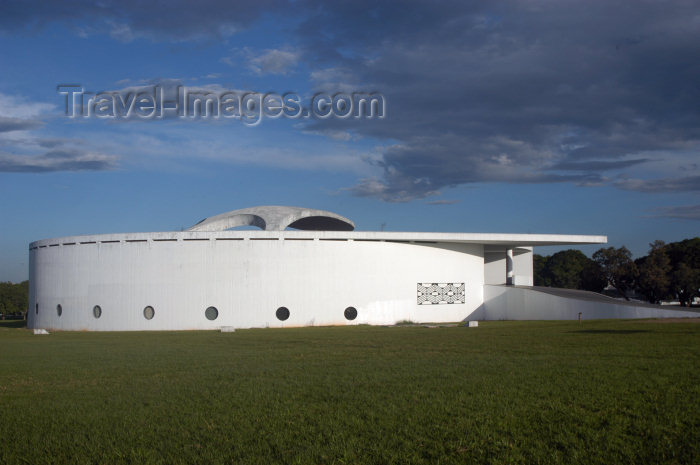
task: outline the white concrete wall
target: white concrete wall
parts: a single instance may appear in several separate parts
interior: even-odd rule
[[[484,282],[487,284],[506,284],[506,253],[504,248],[498,248],[491,246],[485,246],[484,255]],[[514,249],[513,259],[514,284],[529,286],[533,285],[533,264],[532,259],[533,247],[518,247]]]
[[[532,286],[534,281],[533,274],[533,247],[519,247],[514,250],[514,285]]]
[[[476,244],[420,244],[374,241],[322,240],[323,234],[244,231],[235,233],[154,233],[69,237],[33,243],[30,252],[30,300],[29,327],[72,330],[137,330],[214,329],[221,326],[246,327],[282,327],[310,325],[391,324],[401,320],[420,322],[446,322],[464,320],[483,303],[483,246]],[[416,285],[423,282],[434,283],[464,282],[466,286],[466,304],[418,305]],[[292,316],[283,323],[274,314],[280,305],[288,308]],[[357,307],[358,317],[352,321],[345,320],[343,313],[347,306]],[[212,322],[203,315],[208,306],[216,306],[220,316]],[[149,305],[156,309],[153,320],[144,319],[143,308]],[[95,319],[91,311],[96,304],[102,308],[102,318]],[[59,317],[56,310],[59,303],[64,313]]]
[[[504,250],[496,251],[489,251],[485,248],[484,253],[484,280],[485,284],[506,284],[506,259]]]
[[[700,317],[700,313],[667,309],[660,309],[643,306],[635,306],[622,303],[593,301],[558,296],[530,289],[506,286],[484,285],[484,308],[472,316],[484,320],[577,320],[580,311],[582,319],[639,318],[665,318]]]

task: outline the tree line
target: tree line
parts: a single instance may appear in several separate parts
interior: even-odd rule
[[[700,296],[700,237],[667,244],[658,240],[651,243],[648,255],[634,260],[629,250],[624,246],[619,248],[611,247],[598,249],[590,259],[580,251],[572,249],[558,252],[550,256],[533,255],[534,285],[577,289],[600,292],[609,284],[613,286],[621,296],[628,300],[635,294],[641,296],[651,303],[658,303],[663,300],[677,299],[682,306],[690,306],[694,297]]]
[[[4,315],[17,314],[22,314],[26,312],[28,308],[28,290],[29,288],[28,281],[24,281],[16,284],[9,282],[0,282],[0,314]]]

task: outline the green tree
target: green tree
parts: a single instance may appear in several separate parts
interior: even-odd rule
[[[602,269],[599,264],[593,260],[589,259],[581,273],[581,280],[580,289],[599,293],[603,291],[607,285],[607,281],[605,277]]]
[[[11,298],[10,287],[12,284],[8,282],[0,282],[0,313],[4,314],[11,313],[9,309],[11,304]]]
[[[670,287],[673,294],[677,296],[682,306],[689,306],[695,296],[700,295],[700,238],[687,239],[679,242],[669,244],[664,248],[670,259],[672,271],[670,277]]]
[[[650,244],[650,248],[649,255],[635,261],[639,271],[639,276],[637,282],[640,293],[644,295],[647,300],[652,303],[659,303],[661,299],[668,297],[671,289],[671,262],[666,250],[666,244],[662,241],[658,240]]]
[[[606,283],[601,271],[597,264],[587,257],[580,250],[570,249],[545,257],[538,255],[533,256],[533,268],[535,285],[541,286],[588,290],[596,292],[600,292],[605,287]]]
[[[588,259],[580,250],[570,249],[569,250],[561,251],[554,254],[549,258],[547,269],[548,273],[551,278],[551,286],[555,287],[573,289],[580,289],[581,285],[581,274],[585,267]]]
[[[28,302],[28,281],[24,281],[24,282],[16,284],[9,282],[0,282],[0,313],[4,314],[25,312],[27,310]]]
[[[629,301],[629,294],[634,288],[638,273],[637,268],[631,257],[631,252],[624,246],[619,248],[611,247],[598,249],[593,255],[593,260],[599,265],[606,280],[615,287],[622,297]]]
[[[551,286],[549,279],[546,275],[547,262],[550,256],[544,256],[537,254],[533,254],[533,270],[534,286]]]
[[[677,268],[672,274],[671,279],[673,284],[673,288],[679,300],[681,306],[690,306],[694,297],[698,295],[698,290],[700,287],[700,270],[691,268],[691,267],[684,263],[680,263]]]

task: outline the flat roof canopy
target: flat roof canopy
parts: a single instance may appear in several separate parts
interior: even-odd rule
[[[300,239],[335,240],[378,241],[427,243],[464,243],[506,247],[551,246],[595,244],[607,244],[607,237],[600,235],[523,234],[477,233],[398,232],[374,231],[297,231],[287,230],[281,231],[229,230],[227,231],[193,231],[171,232],[127,233],[78,236],[40,240],[32,243],[29,247],[35,247],[72,241],[89,242],[152,240],[215,239],[222,238],[295,240]]]
[[[375,240],[384,241],[422,242],[463,243],[509,246],[544,246],[596,244],[607,244],[607,236],[601,235],[573,235],[551,234],[519,234],[497,233],[455,233],[419,232],[355,231],[351,232],[319,231],[312,235],[321,239]],[[284,231],[284,237],[293,237],[302,233],[294,231]]]
[[[30,244],[30,248],[52,245],[61,245],[65,240],[69,245],[72,238],[84,243],[156,240],[175,240],[232,238],[237,239],[303,239],[408,242],[419,243],[463,243],[487,245],[492,251],[501,247],[509,249],[519,247],[576,245],[589,244],[607,244],[607,237],[600,235],[524,234],[480,233],[402,232],[372,231],[355,231],[355,225],[351,220],[335,213],[323,210],[288,206],[256,206],[227,212],[204,219],[185,231],[177,232],[129,233],[79,236],[41,240]],[[232,230],[242,226],[256,226],[261,231],[239,230]]]

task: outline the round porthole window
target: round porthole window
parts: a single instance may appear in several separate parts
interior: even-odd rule
[[[218,310],[216,307],[210,306],[205,311],[205,316],[208,320],[212,320],[212,321],[217,319],[219,314]]]
[[[278,320],[283,321],[287,320],[290,316],[290,312],[288,308],[284,307],[279,307],[276,312],[276,316]]]
[[[99,305],[95,305],[93,308],[93,315],[96,319],[101,317],[102,313],[102,310],[100,306]]]
[[[150,320],[154,317],[155,312],[153,307],[151,306],[146,306],[143,311],[143,312],[145,319]]]
[[[39,309],[39,305],[37,302],[35,305],[35,312],[38,316]]]
[[[358,314],[356,308],[352,307],[347,307],[344,312],[344,315],[347,320],[355,320]]]
[[[62,314],[62,307],[59,303],[56,308],[57,314],[59,318]]]

